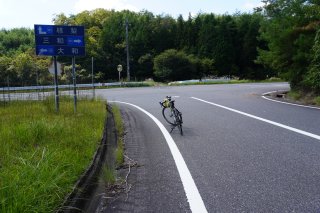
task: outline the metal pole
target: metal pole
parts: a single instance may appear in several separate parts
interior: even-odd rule
[[[127,79],[128,83],[130,80],[130,71],[129,56],[129,47],[128,32],[128,24],[129,26],[128,21],[128,19],[126,19],[126,43],[127,59]]]
[[[76,114],[77,106],[77,101],[76,86],[76,80],[75,65],[75,58],[73,55],[72,60],[72,66],[73,80],[74,96],[74,111]]]
[[[93,96],[93,100],[95,98],[95,94],[94,79],[94,59],[92,56],[92,82]]]
[[[58,83],[57,65],[57,57],[55,56],[53,56],[54,60],[54,69],[55,71],[54,76],[55,92],[55,106],[56,112],[59,112],[59,98]]]
[[[119,70],[118,74],[119,72],[119,84],[120,82],[121,76],[120,72],[121,73]]]
[[[39,89],[40,91],[39,84],[39,75],[38,71],[37,66],[35,66],[36,72],[36,80],[37,90],[38,96],[38,100],[40,100],[40,92]]]

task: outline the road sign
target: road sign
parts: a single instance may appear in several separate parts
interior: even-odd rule
[[[40,46],[36,46],[36,53],[37,55],[48,56],[84,56],[85,54],[85,47],[71,46],[62,46],[44,45],[38,45]]]
[[[36,45],[56,45],[77,46],[84,46],[84,37],[82,36],[36,36],[36,41],[35,39]]]
[[[79,36],[83,36],[84,34],[84,27],[82,26],[73,26],[55,25],[34,25],[35,33],[36,36],[56,35],[68,35]]]
[[[123,69],[122,65],[120,63],[117,67],[118,72],[121,72]]]
[[[36,52],[37,55],[48,56],[85,56],[84,26],[72,26],[50,25],[34,25],[35,34]]]

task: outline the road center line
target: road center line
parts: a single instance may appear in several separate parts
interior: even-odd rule
[[[178,148],[173,139],[161,122],[150,113],[138,106],[133,104],[124,102],[116,101],[110,101],[108,102],[112,102],[124,104],[132,106],[138,109],[147,115],[157,124],[165,138],[170,150],[173,157],[179,173],[181,180],[183,184],[184,188],[190,207],[191,211],[195,213],[206,213],[207,211],[203,201],[194,181],[188,168]]]
[[[315,134],[311,133],[301,130],[295,128],[279,123],[269,120],[256,116],[237,110],[227,107],[201,99],[194,97],[190,97],[195,100],[196,100],[212,105],[228,110],[245,116],[271,124],[288,130],[304,135],[315,139],[320,140],[320,136]]]

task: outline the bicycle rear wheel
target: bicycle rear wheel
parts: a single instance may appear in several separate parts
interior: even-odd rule
[[[176,122],[174,114],[172,109],[170,108],[163,108],[162,111],[163,116],[166,121],[170,124],[172,125],[176,125]]]
[[[182,118],[182,114],[176,109],[174,109],[175,121],[176,121],[175,125],[178,126],[179,131],[181,135],[183,135],[182,124],[183,123]]]

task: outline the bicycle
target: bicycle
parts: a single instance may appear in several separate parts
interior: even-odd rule
[[[163,102],[159,102],[162,108],[162,114],[164,118],[168,123],[172,125],[170,133],[172,132],[175,127],[178,127],[179,130],[181,135],[183,135],[182,124],[183,122],[182,117],[182,113],[176,108],[175,107],[175,100],[173,100],[172,101],[171,96],[166,96],[166,97]]]

